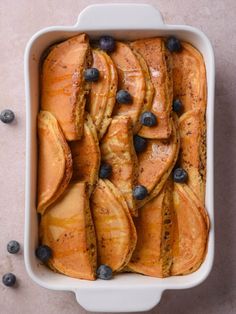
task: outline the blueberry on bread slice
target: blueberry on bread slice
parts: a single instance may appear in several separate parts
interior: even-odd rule
[[[110,36],[104,35],[106,36],[101,36],[99,39],[99,45],[100,49],[106,51],[104,52],[110,53],[114,51],[116,47],[116,43],[114,38],[111,36]]]

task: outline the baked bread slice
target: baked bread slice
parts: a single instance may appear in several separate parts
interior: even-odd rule
[[[195,48],[191,45],[185,42],[181,42],[182,48],[180,52],[174,53],[172,54],[173,58],[173,90],[175,99],[180,99],[183,105],[183,113],[188,111],[194,109],[200,110],[203,120],[205,119],[206,103],[207,103],[206,96],[207,88],[206,77],[206,73],[204,61],[202,56],[200,52]]]
[[[98,264],[105,264],[111,267],[114,272],[120,271],[126,266],[129,261],[135,247],[137,238],[135,228],[127,206],[125,201],[119,190],[108,180],[99,179],[98,183],[91,197],[91,208],[97,237],[98,257]]]
[[[179,149],[179,142],[178,124],[177,119],[174,114],[171,120],[172,132],[170,138],[166,140],[162,140],[152,139],[148,140],[146,149],[142,153],[137,154],[138,160],[138,167],[139,171],[138,178],[138,184],[145,186],[148,191],[148,196],[142,200],[137,202],[136,204],[138,208],[142,207],[146,203],[157,195],[161,191],[175,164],[178,157]]]
[[[117,72],[113,62],[111,58],[104,52],[97,49],[92,49],[93,58],[93,62],[92,67],[99,69],[99,80],[91,84],[91,88],[88,105],[89,109],[88,110],[96,127],[98,138],[101,139],[105,133],[111,121],[111,117],[114,105],[115,105],[118,80]]]
[[[101,157],[102,161],[108,164],[112,167],[112,173],[110,178],[109,178],[112,183],[120,190],[126,201],[131,214],[136,215],[137,213],[135,203],[133,196],[133,188],[136,182],[138,173],[137,158],[135,153],[133,144],[132,123],[131,118],[127,116],[115,116],[112,120],[107,132],[103,138],[100,144],[101,153]]]
[[[171,271],[171,275],[183,275],[191,273],[195,271],[199,268],[203,261],[206,253],[209,228],[209,220],[206,211],[201,203],[189,187],[185,184],[179,184],[175,183],[174,186],[173,196],[176,219],[174,231],[173,260]]]
[[[84,126],[84,133],[82,139],[78,141],[74,141],[70,142],[70,146],[72,154],[73,162],[73,170],[72,181],[83,181],[88,183],[88,191],[90,196],[94,187],[94,186],[97,181],[98,177],[98,173],[100,165],[100,150],[97,135],[96,129],[89,114],[86,114]]]
[[[206,171],[206,132],[205,123],[202,119],[201,111],[197,109],[186,112],[182,115],[179,120],[180,144],[180,148],[179,163],[180,167],[186,170],[188,174],[188,185],[196,195],[203,205],[205,201],[205,193]]]
[[[139,130],[139,135],[146,138],[157,139],[165,139],[169,137],[171,133],[171,128],[170,115],[172,108],[173,93],[172,70],[172,61],[171,56],[166,47],[163,38],[150,38],[148,39],[143,39],[135,41],[130,44],[131,48],[139,53],[144,59],[148,67],[151,78],[152,83],[155,91],[151,108],[151,112],[156,115],[157,119],[157,125],[152,127],[142,126],[141,130]]]
[[[72,159],[71,152],[60,127],[55,117],[50,112],[42,111],[38,115],[38,127],[39,149],[38,172],[38,200],[37,211],[41,214],[43,214],[49,205],[53,203],[65,190],[68,185],[72,175]]]
[[[96,240],[94,228],[89,207],[89,202],[86,190],[86,183],[82,182],[70,184],[63,195],[54,203],[42,217],[40,227],[40,236],[42,244],[47,245],[52,249],[52,257],[49,261],[49,266],[54,270],[71,277],[90,280],[95,280],[96,264]]]
[[[173,233],[174,231],[173,226],[174,220],[173,197],[173,183],[170,178],[165,184],[161,192],[143,207],[139,211],[139,216],[134,219],[138,237],[137,244],[131,259],[128,265],[128,270],[150,276],[159,277],[166,277],[170,275],[172,260]]]
[[[116,103],[114,110],[114,115],[127,116],[131,117],[133,126],[133,132],[137,133],[141,126],[139,119],[141,113],[143,112],[145,95],[146,91],[145,78],[143,71],[138,59],[132,51],[128,44],[116,41],[116,48],[114,52],[110,54],[111,57],[117,69],[118,75],[118,90],[127,90],[131,94],[132,98],[132,104],[122,104]]]
[[[152,82],[150,74],[149,69],[146,62],[142,56],[142,55],[138,53],[134,48],[132,51],[138,60],[142,69],[144,76],[146,88],[145,93],[143,104],[142,113],[146,111],[150,111],[152,104],[155,91]]]
[[[65,136],[68,141],[80,139],[82,137],[84,124],[84,110],[86,101],[85,97],[88,92],[89,86],[84,80],[84,69],[90,66],[92,59],[89,43],[89,37],[85,34],[81,34],[53,46],[43,63],[42,69],[41,92],[41,108],[52,113],[58,121],[62,129]]]

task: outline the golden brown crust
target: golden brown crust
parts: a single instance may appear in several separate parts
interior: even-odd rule
[[[174,206],[176,217],[175,232],[173,250],[173,263],[171,271],[171,275],[182,275],[191,273],[198,269],[203,261],[206,253],[208,236],[209,224],[208,217],[204,208],[200,202],[196,206],[196,196],[194,201],[192,198],[191,189],[187,185],[183,185],[175,183],[174,186]]]
[[[142,207],[139,211],[139,216],[134,219],[138,237],[138,241],[130,262],[128,265],[128,270],[133,271],[147,275],[157,277],[165,277],[169,276],[172,262],[173,226],[173,214],[174,216],[172,196],[173,185],[171,180],[168,180],[160,194]]]
[[[141,153],[137,154],[138,160],[139,170],[138,183],[146,187],[148,191],[148,195],[145,199],[141,201],[137,201],[138,208],[142,207],[146,203],[154,197],[161,191],[175,164],[178,156],[179,150],[179,141],[178,124],[177,119],[175,115],[173,115],[173,119],[171,121],[172,128],[172,132],[171,137],[167,140],[148,140],[147,148]]]
[[[112,183],[107,180],[104,181],[100,179],[95,190],[94,191],[91,198],[91,208],[97,237],[98,255],[98,263],[108,265],[116,272],[122,270],[124,266],[128,263],[131,253],[136,245],[136,233],[129,212],[127,211],[127,207],[124,207],[125,201],[120,201],[122,197],[117,188]]]
[[[152,82],[155,91],[151,110],[156,116],[158,122],[156,126],[150,127],[143,126],[139,132],[139,135],[143,137],[155,139],[167,139],[171,133],[170,114],[172,107],[173,90],[172,81],[172,68],[171,63],[172,61],[170,53],[167,50],[165,46],[164,40],[160,38],[151,38],[134,41],[130,44],[132,48],[138,52],[144,59],[148,67]]]
[[[84,119],[85,97],[88,92],[89,85],[84,82],[84,69],[90,65],[91,61],[91,55],[88,36],[85,34],[81,34],[71,38],[53,47],[44,61],[42,71],[41,108],[54,114],[60,125],[67,140],[76,140],[80,139],[83,133]]]
[[[101,150],[101,156],[102,160],[112,166],[112,174],[110,178],[111,182],[120,190],[126,201],[129,208],[131,214],[136,215],[137,213],[132,191],[135,184],[137,180],[138,171],[137,162],[137,158],[135,153],[133,144],[132,123],[130,117],[126,116],[115,116],[112,120],[107,132],[101,142],[100,148]]]
[[[86,185],[83,181],[79,183],[70,184],[65,192],[48,210],[42,217],[40,226],[41,244],[48,245],[52,250],[53,256],[49,261],[49,265],[52,269],[71,277],[90,280],[95,280],[96,262],[96,241],[94,228],[89,207],[88,196],[86,192]]]
[[[42,111],[38,115],[38,127],[39,149],[38,174],[38,202],[37,211],[42,214],[44,213],[48,206],[54,202],[64,191],[69,183],[72,175],[72,158],[70,149],[66,141],[58,123],[54,116],[50,112]]]
[[[84,127],[84,134],[81,140],[77,141],[70,142],[70,146],[72,154],[73,162],[73,172],[72,181],[83,181],[88,183],[88,187],[89,195],[92,193],[94,186],[97,181],[100,164],[100,150],[97,135],[96,129],[88,113],[86,115]]]
[[[141,66],[138,60],[134,54],[131,49],[127,44],[120,42],[116,42],[116,48],[114,52],[110,55],[117,69],[118,77],[118,90],[122,89],[126,90],[131,94],[132,98],[132,104],[120,104],[116,103],[114,110],[114,115],[129,116],[131,117],[134,129],[133,132],[137,133],[141,126],[139,120],[140,115],[143,110],[144,104],[144,100],[146,91],[145,80],[144,74]]]
[[[93,66],[99,70],[99,80],[91,84],[91,89],[89,99],[89,111],[97,130],[99,140],[103,136],[107,129],[111,121],[111,116],[115,102],[116,92],[117,88],[118,80],[116,69],[111,59],[105,52],[93,48]]]

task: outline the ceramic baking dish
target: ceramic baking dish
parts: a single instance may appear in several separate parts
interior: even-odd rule
[[[77,23],[73,26],[49,27],[38,32],[31,38],[26,47],[24,64],[26,103],[26,181],[25,210],[25,263],[28,274],[36,283],[48,289],[72,291],[76,294],[76,299],[86,310],[100,312],[120,312],[143,311],[151,309],[160,301],[163,291],[171,289],[184,289],[193,287],[201,283],[208,275],[212,267],[214,254],[214,226],[213,203],[213,133],[214,111],[214,88],[215,72],[214,57],[212,47],[208,39],[202,32],[195,28],[183,25],[170,25],[164,24],[161,15],[158,10],[149,5],[137,4],[103,4],[90,6],[80,13]],[[134,274],[118,274],[113,280],[107,281],[98,280],[94,282],[70,278],[53,272],[43,265],[39,264],[34,252],[38,242],[38,224],[35,204],[36,200],[37,146],[36,118],[39,108],[39,63],[43,51],[53,43],[66,39],[80,32],[86,32],[92,39],[105,34],[114,36],[115,38],[128,40],[155,36],[166,36],[173,35],[194,45],[203,55],[206,67],[208,88],[207,93],[207,171],[206,194],[206,206],[211,222],[211,227],[209,236],[208,251],[204,262],[198,270],[192,274],[185,276],[179,276],[160,279]]]

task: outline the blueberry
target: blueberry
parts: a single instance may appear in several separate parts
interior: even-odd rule
[[[90,82],[94,82],[98,81],[99,77],[99,70],[96,68],[89,68],[84,71],[84,76],[85,80]]]
[[[18,242],[14,240],[10,241],[7,245],[7,251],[12,254],[14,254],[18,253],[20,249],[20,246],[19,242]]]
[[[140,120],[142,125],[150,127],[155,126],[157,123],[157,119],[155,115],[151,112],[145,112],[141,115],[141,119]]]
[[[166,45],[169,51],[172,52],[176,52],[180,51],[182,47],[181,48],[181,43],[176,37],[172,36],[170,36],[167,40],[167,41]]]
[[[143,200],[148,194],[148,192],[145,186],[141,185],[138,185],[134,187],[133,192],[133,197],[137,200]]]
[[[102,163],[100,167],[99,176],[100,178],[104,179],[109,178],[112,172],[112,168],[111,165],[104,163]]]
[[[112,274],[112,270],[109,266],[105,265],[100,265],[98,269],[97,270],[97,277],[104,280],[109,280],[112,278],[113,272]]]
[[[147,140],[144,138],[137,135],[135,135],[133,139],[134,140],[134,144],[135,150],[138,154],[139,153],[145,150],[147,145]]]
[[[3,284],[8,287],[11,287],[15,285],[16,281],[16,276],[12,273],[7,273],[3,275],[2,280]]]
[[[128,104],[132,103],[132,97],[128,91],[124,90],[119,90],[116,95],[116,99],[118,103],[123,104]]]
[[[101,38],[100,36],[99,43],[100,49],[101,49],[107,52],[113,52],[115,49],[115,39],[113,37],[109,36],[102,36]]]
[[[49,261],[48,260],[52,257],[52,250],[46,245],[42,245],[38,247],[35,252],[37,258],[41,261],[45,263]]]
[[[183,183],[187,181],[188,177],[188,175],[186,171],[182,168],[176,168],[174,171],[173,177],[175,182],[179,183]]]
[[[8,109],[4,110],[0,113],[0,120],[4,123],[11,123],[13,121],[15,117],[14,112]]]
[[[180,99],[175,99],[173,102],[173,111],[177,112],[175,113],[180,113],[182,111],[183,107],[182,103]]]

